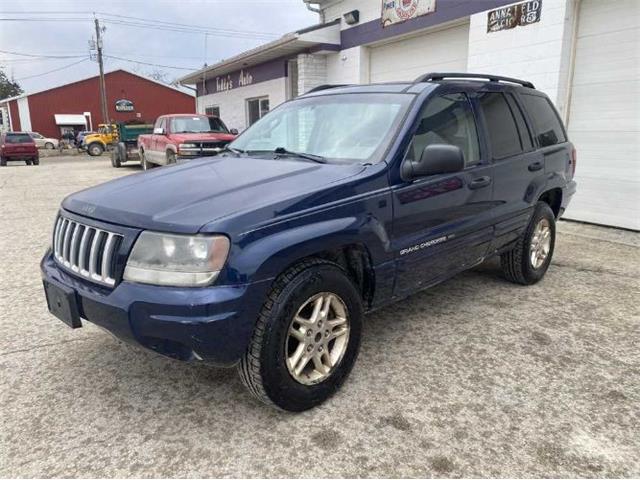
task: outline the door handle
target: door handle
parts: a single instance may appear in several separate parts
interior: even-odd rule
[[[544,166],[543,162],[536,162],[534,163],[533,163],[528,166],[528,170],[532,172],[535,171],[541,170]]]
[[[469,189],[479,189],[487,186],[491,184],[491,177],[487,176],[483,176],[475,179],[468,185]]]

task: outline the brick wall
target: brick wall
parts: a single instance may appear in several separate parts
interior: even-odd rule
[[[327,83],[327,61],[324,55],[302,54],[297,56],[298,70],[298,95],[301,95],[316,87]]]

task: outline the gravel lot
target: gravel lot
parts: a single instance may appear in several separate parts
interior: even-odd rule
[[[92,159],[85,157],[44,158],[39,168],[13,164],[0,170],[0,198],[4,209],[0,218],[0,477],[107,477],[314,476],[629,477],[640,476],[640,247],[639,234],[561,221],[555,259],[544,281],[528,289],[504,282],[494,261],[368,317],[360,358],[343,390],[325,405],[303,414],[280,413],[256,403],[245,392],[234,371],[172,361],[126,345],[91,324],[73,332],[47,312],[37,265],[48,244],[56,210],[64,195],[121,175],[137,173],[140,167],[111,168],[107,157]]]

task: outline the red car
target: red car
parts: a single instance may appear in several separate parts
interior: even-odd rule
[[[28,133],[20,132],[7,132],[0,135],[0,166],[6,166],[8,161],[24,161],[28,165],[39,165],[39,152],[33,139]]]

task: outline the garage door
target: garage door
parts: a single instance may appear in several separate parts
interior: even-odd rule
[[[370,59],[370,73],[372,82],[404,81],[413,80],[422,74],[430,72],[459,71],[466,71],[467,66],[469,31],[469,23],[430,33],[403,39],[402,40],[372,48]]]
[[[578,154],[577,171],[578,191],[566,213],[566,217],[589,222],[640,230],[640,3],[636,0],[581,0],[569,127],[570,138],[575,143]]]

